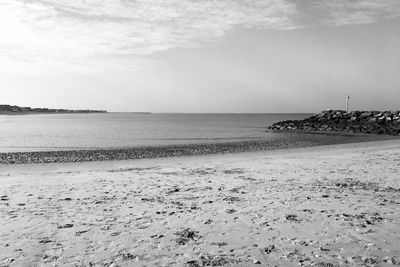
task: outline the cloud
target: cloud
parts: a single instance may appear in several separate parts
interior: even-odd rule
[[[200,1],[186,0],[102,0],[56,0],[3,0],[0,4],[0,56],[11,58],[15,60],[47,60],[57,62],[83,60],[92,60],[112,56],[119,56],[144,55],[168,49],[174,47],[187,47],[194,46],[200,43],[218,40],[231,31],[239,28],[290,29],[297,26],[291,19],[297,12],[294,4],[284,0],[256,0],[252,1],[240,0],[204,0]]]
[[[323,20],[324,24],[328,25],[339,26],[354,24],[367,24],[376,22],[383,19],[391,18],[400,16],[400,1],[396,0],[322,0],[313,2],[320,8],[322,12],[326,13]]]
[[[289,30],[303,27],[299,22],[299,17],[312,17],[316,15],[300,7],[306,3],[316,8],[324,24],[339,26],[349,24],[372,23],[382,18],[400,16],[400,0],[306,0],[302,1],[286,0],[137,0],[0,0],[0,59],[8,58],[0,62],[2,69],[7,69],[10,62],[19,62],[25,66],[34,65],[47,66],[51,70],[73,69],[78,65],[90,72],[103,69],[107,66],[113,68],[122,68],[147,64],[143,56],[176,47],[193,47],[203,43],[219,41],[230,32],[240,29],[258,29]]]

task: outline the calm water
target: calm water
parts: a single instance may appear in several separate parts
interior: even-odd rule
[[[57,114],[12,116],[6,115],[0,115],[0,152],[83,149],[118,147],[127,147],[147,145],[156,145],[217,142],[276,138],[277,134],[266,132],[266,127],[274,122],[289,119],[303,119],[311,114],[146,114],[124,113],[107,113],[103,114]]]

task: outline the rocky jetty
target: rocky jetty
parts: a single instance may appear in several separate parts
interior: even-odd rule
[[[40,114],[46,113],[44,114],[51,113],[105,113],[108,111],[102,110],[77,110],[61,109],[41,108],[22,107],[14,105],[0,105],[0,114],[31,114],[42,113]]]
[[[341,110],[326,110],[305,119],[297,121],[292,120],[277,122],[270,126],[268,129],[284,131],[329,131],[355,133],[375,134],[396,135],[400,135],[400,111],[354,111],[348,112]]]

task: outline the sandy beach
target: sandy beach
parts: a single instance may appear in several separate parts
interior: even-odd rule
[[[283,150],[214,155],[118,161],[61,164],[0,165],[0,266],[253,266],[400,266],[400,140],[387,141],[345,144]]]

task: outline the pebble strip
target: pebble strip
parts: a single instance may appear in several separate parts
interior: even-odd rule
[[[0,164],[19,164],[42,163],[59,163],[80,162],[137,159],[185,156],[227,153],[258,151],[273,150],[324,145],[360,142],[386,140],[396,138],[388,136],[366,135],[336,134],[329,133],[283,133],[281,138],[270,140],[260,140],[220,143],[196,144],[153,146],[122,148],[98,149],[88,150],[50,151],[26,152],[20,152],[0,153]]]

